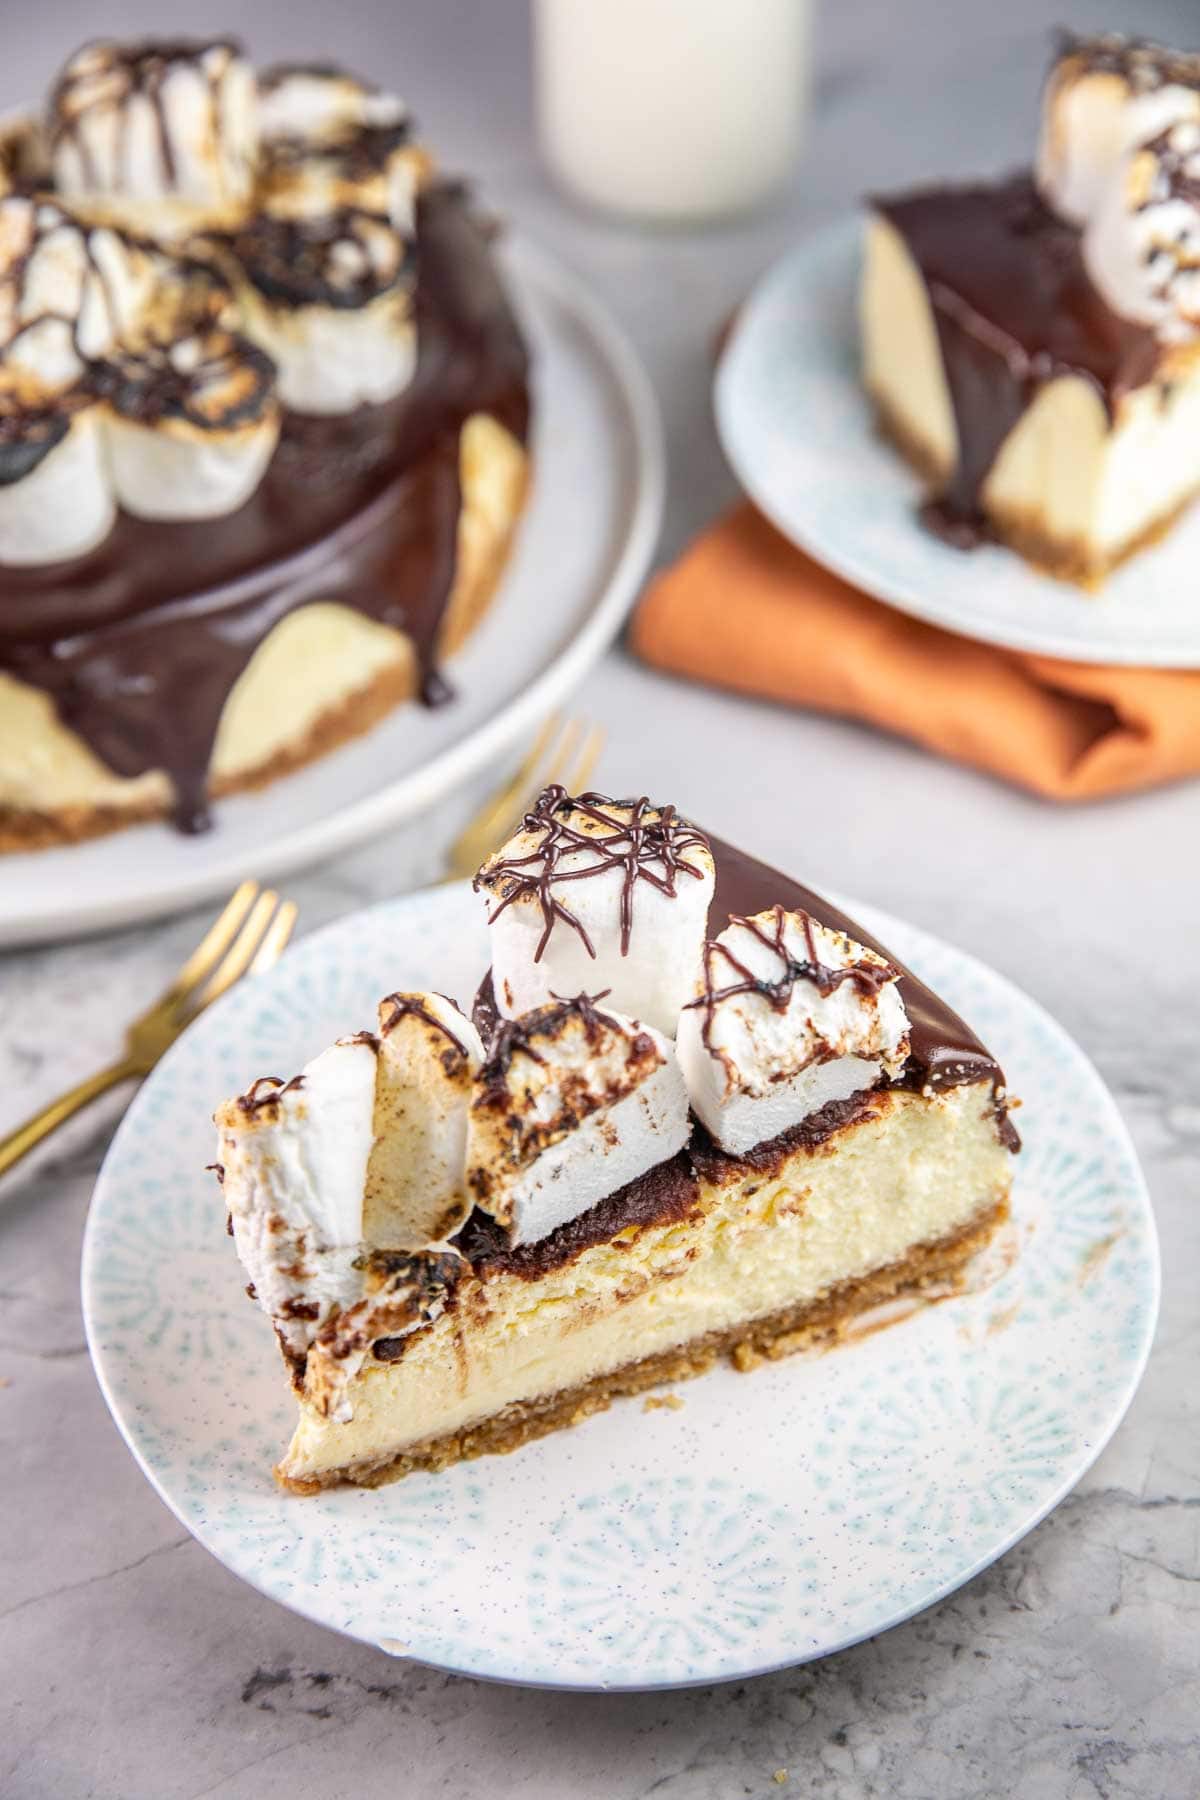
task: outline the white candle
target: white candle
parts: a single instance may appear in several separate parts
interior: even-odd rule
[[[534,0],[537,105],[543,150],[554,173],[567,189],[602,208],[651,219],[687,221],[727,215],[756,204],[781,184],[795,163],[806,100],[809,0]]]

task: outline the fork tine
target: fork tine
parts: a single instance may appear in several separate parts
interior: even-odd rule
[[[577,794],[587,791],[590,779],[605,743],[605,733],[602,727],[593,725],[578,755],[573,772],[563,783],[569,793]]]
[[[571,765],[585,730],[583,723],[574,717],[567,721],[559,742],[550,756],[537,782],[537,792],[552,784],[562,782],[565,774]]]
[[[285,901],[280,907],[250,964],[248,973],[253,976],[264,972],[276,963],[290,940],[299,910],[294,902]]]
[[[246,973],[263,939],[278,902],[278,894],[267,888],[260,893],[235,941],[195,1000],[191,1011],[202,1011]]]
[[[181,998],[210,974],[235,938],[260,889],[255,880],[246,880],[237,888],[224,909],[184,964],[162,998],[162,1004]]]
[[[538,779],[538,771],[563,727],[564,721],[562,711],[555,711],[544,720],[530,749],[511,778],[480,810],[471,820],[469,828],[472,833],[494,835],[514,817],[519,817],[525,808],[526,798],[546,784]]]

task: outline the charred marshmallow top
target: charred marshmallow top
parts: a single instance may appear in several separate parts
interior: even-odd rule
[[[404,104],[337,70],[278,70],[263,80],[264,142],[255,74],[233,40],[90,44],[68,62],[51,95],[44,133],[23,119],[0,129],[0,567],[48,563],[85,554],[108,535],[120,510],[163,521],[223,516],[238,510],[258,486],[278,441],[282,408],[333,415],[393,398],[411,382],[416,366],[414,219],[423,154],[411,141]]]
[[[200,223],[222,223],[246,205],[253,184],[257,142],[255,75],[232,39],[209,42],[173,41],[127,44],[103,42],[86,45],[66,64],[51,97],[47,119],[57,191],[82,207],[165,234]]]
[[[538,1240],[678,1152],[689,1137],[688,1098],[672,1044],[658,1032],[583,996],[545,1005],[500,1026],[477,1082],[470,1110],[467,1150],[467,1186],[477,1203],[507,1229],[514,1246]]]
[[[496,1002],[503,1016],[514,1018],[555,998],[604,990],[613,1007],[673,1036],[679,1012],[694,990],[714,885],[713,859],[706,838],[668,806],[653,806],[647,799],[615,800],[590,792],[574,799],[556,785],[545,790],[515,836],[489,858],[474,881],[487,903]]]
[[[1115,313],[1151,327],[1165,343],[1189,341],[1200,327],[1200,55],[1181,55],[1150,43],[1111,36],[1070,42],[1050,73],[1045,93],[1037,169],[1038,187],[1049,209],[1081,228],[1083,257],[1091,280]]]
[[[1184,119],[1200,119],[1200,55],[1178,54],[1158,45],[1111,35],[1090,39],[1070,39],[1050,73],[1043,100],[1043,120],[1036,169],[1038,187],[1049,208],[1068,222],[1083,226],[1094,217],[1129,153]]]
[[[1163,342],[1182,342],[1193,338],[1200,327],[1200,116],[1176,123],[1125,158],[1084,231],[1084,256],[1089,275],[1115,311],[1153,327]]]
[[[909,1050],[908,1022],[896,985],[900,973],[870,950],[798,913],[778,908],[748,919],[736,918],[706,947],[701,991],[680,1016],[677,1047],[692,1106],[716,1141],[729,1152],[740,1154],[798,1124],[826,1104],[850,1097],[901,1071]]]

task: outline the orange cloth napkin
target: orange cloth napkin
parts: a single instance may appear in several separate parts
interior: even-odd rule
[[[1138,789],[1200,772],[1200,672],[1077,664],[993,647],[933,627],[866,597],[795,548],[750,505],[742,504],[699,537],[676,564],[653,582],[634,617],[630,641],[643,658],[659,667],[746,692],[864,720],[1055,799],[1079,800]]]

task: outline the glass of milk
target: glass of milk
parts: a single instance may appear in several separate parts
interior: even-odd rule
[[[759,204],[783,183],[795,165],[806,106],[810,0],[533,0],[537,108],[542,148],[553,174],[570,193],[606,210],[657,222],[697,222],[735,214]]]

